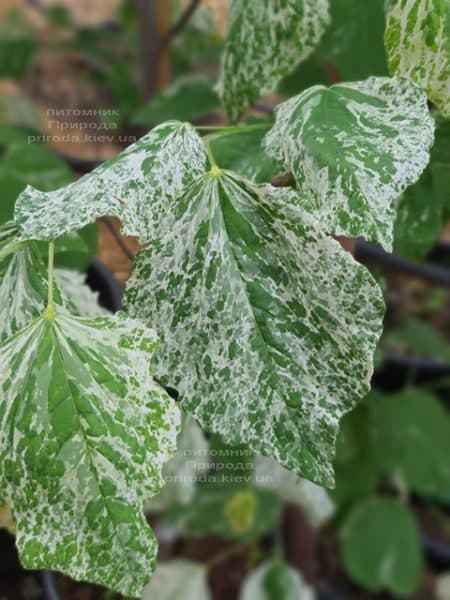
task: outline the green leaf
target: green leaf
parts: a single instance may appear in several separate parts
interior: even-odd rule
[[[450,219],[450,120],[437,119],[435,142],[431,154],[430,169],[432,173],[434,194],[438,203],[442,205],[444,218]]]
[[[183,536],[196,537],[214,533],[224,539],[250,543],[255,541],[271,530],[279,519],[281,505],[275,493],[259,489],[239,481],[239,472],[227,475],[231,483],[223,481],[221,476],[210,476],[211,481],[199,484],[191,504],[187,506],[177,505],[170,508],[166,515],[166,522],[177,527]]]
[[[333,485],[332,460],[339,419],[367,393],[372,369],[372,357],[381,328],[383,305],[380,291],[372,276],[335,242],[320,231],[310,217],[296,207],[297,197],[293,190],[256,185],[230,172],[219,172],[216,168],[197,180],[177,199],[165,204],[166,218],[136,259],[134,272],[128,284],[125,301],[126,311],[147,323],[156,322],[163,343],[154,363],[158,377],[179,391],[183,408],[195,417],[205,430],[220,433],[230,445],[247,444],[255,451],[274,458],[284,466],[323,485]]]
[[[443,407],[438,399],[428,392],[417,389],[408,389],[397,394],[380,396],[371,404],[371,429],[373,446],[379,469],[406,484],[409,488],[418,493],[438,495],[446,494],[450,489],[450,466],[444,458],[450,455],[450,418],[447,410]]]
[[[332,0],[331,5],[331,25],[326,32],[317,53],[331,68],[336,70],[341,80],[353,81],[371,76],[380,76],[388,74],[383,39],[383,35],[385,28],[384,0],[371,0],[364,2],[360,0]]]
[[[336,487],[331,493],[331,497],[341,510],[345,510],[359,500],[375,493],[378,480],[377,464],[375,459],[373,445],[369,443],[371,431],[370,413],[366,401],[346,415],[342,421],[336,447],[335,469],[336,477]],[[378,396],[372,391],[368,398],[376,402]]]
[[[175,83],[156,95],[148,105],[139,109],[133,117],[132,122],[141,125],[151,125],[158,124],[171,119],[177,119],[181,121],[192,121],[206,116],[216,110],[221,105],[217,94],[213,89],[213,82],[211,78],[197,74],[180,78]]]
[[[208,140],[217,163],[224,169],[232,170],[246,178],[259,183],[267,183],[277,174],[278,168],[264,150],[262,143],[265,134],[270,125],[271,121],[259,121],[250,123],[242,128],[241,132],[237,129],[233,129],[228,132],[219,132],[208,136]],[[264,124],[268,125],[266,130]]]
[[[18,38],[14,39],[0,39],[0,78],[10,78],[15,79],[23,77],[26,73],[33,57],[38,47],[37,43],[33,39],[27,38]]]
[[[362,236],[379,243],[388,250],[392,249],[393,229],[395,214],[393,203],[407,187],[418,180],[429,160],[429,150],[433,142],[434,122],[429,114],[425,95],[413,84],[404,79],[370,78],[366,81],[336,85],[329,88],[316,86],[278,106],[275,126],[267,135],[265,143],[268,153],[285,169],[293,172],[299,187],[304,195],[302,206],[316,217],[326,231],[335,235]]]
[[[73,174],[63,161],[57,157],[48,149],[40,144],[17,144],[11,146],[7,149],[0,162],[0,184],[2,191],[0,203],[0,223],[4,223],[13,217],[14,205],[17,197],[29,184],[44,191],[48,191],[65,185],[73,180]]]
[[[11,124],[15,124],[21,127],[29,127],[36,130],[40,130],[41,121],[41,117],[36,107],[26,97],[15,95],[0,95],[0,121]]]
[[[442,205],[440,196],[434,192],[432,172],[429,167],[417,183],[406,190],[397,207],[397,214],[394,227],[394,249],[403,256],[418,262],[422,261],[435,244],[443,227],[442,212]]]
[[[157,542],[144,517],[142,506],[146,498],[158,492],[163,484],[161,470],[164,463],[175,451],[179,412],[173,401],[150,377],[147,360],[158,344],[154,334],[134,321],[118,317],[76,318],[67,315],[58,307],[56,317],[50,320],[40,317],[0,346],[0,377],[3,392],[0,404],[0,485],[4,499],[11,507],[17,527],[16,542],[24,568],[58,570],[76,579],[86,580],[106,586],[127,596],[139,596],[154,567]]]
[[[439,359],[445,362],[450,362],[450,345],[440,332],[435,329],[429,323],[413,318],[411,318],[397,328],[383,336],[383,346],[395,352],[423,357],[431,357]]]
[[[419,585],[422,565],[420,540],[416,524],[408,509],[392,499],[383,499],[371,498],[356,506],[345,521],[341,534],[341,553],[345,568],[351,577],[358,583],[373,593],[386,590],[399,596],[410,597]]]
[[[173,121],[164,124],[154,129],[114,159],[106,162],[86,176],[63,188],[49,193],[44,193],[32,187],[27,187],[16,202],[15,218],[24,239],[51,240],[89,224],[102,215],[115,215],[122,219],[124,233],[137,236],[143,241],[147,241],[166,214],[165,205],[175,198],[179,192],[205,169],[206,159],[203,142],[191,126]],[[159,206],[157,211],[151,204]]]
[[[186,560],[177,559],[164,563],[160,563],[157,567],[153,576],[149,583],[145,588],[142,600],[209,600],[211,596],[209,591],[207,577],[207,571],[204,566],[190,562]]]
[[[302,578],[298,572],[287,565],[277,560],[271,560],[265,562],[247,576],[244,581],[241,593],[240,600],[314,600],[315,594],[313,590]]]
[[[298,63],[307,58],[317,45],[329,21],[329,9],[328,0],[256,0],[249,2],[242,0],[233,0],[230,7],[228,33],[223,56],[221,78],[219,84],[219,92],[231,120],[236,121],[241,112],[263,95],[274,91],[282,78],[290,73]]]
[[[409,77],[427,92],[428,96],[439,108],[446,117],[450,117],[450,6],[447,0],[397,0],[388,16],[385,40],[389,66],[391,73]]]

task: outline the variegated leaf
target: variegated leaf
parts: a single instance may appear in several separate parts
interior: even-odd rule
[[[256,185],[232,173],[215,169],[201,178],[167,208],[177,223],[176,228],[163,224],[149,245],[139,254],[126,294],[125,305],[131,316],[157,324],[163,343],[155,362],[156,374],[181,393],[183,406],[208,430],[221,433],[229,444],[247,443],[255,450],[275,458],[288,468],[325,485],[333,484],[332,458],[339,419],[368,391],[372,367],[372,355],[380,333],[383,305],[380,290],[368,271],[318,229],[313,220],[296,207],[296,193],[290,190]]]
[[[11,506],[17,529],[17,544],[22,564],[27,568],[59,570],[71,576],[103,585],[129,596],[139,596],[154,567],[157,542],[145,519],[142,506],[146,498],[158,492],[163,483],[161,472],[163,464],[175,451],[179,412],[173,401],[150,377],[148,359],[158,344],[153,333],[134,321],[119,317],[82,318],[65,315],[59,308],[54,318],[40,317],[0,346],[0,378],[2,389],[0,404],[0,487],[4,501]]]
[[[242,111],[264,94],[275,90],[281,79],[292,71],[296,65],[309,56],[318,43],[329,21],[329,0],[254,0],[250,2],[243,0],[233,0],[230,7],[227,41],[223,55],[222,70],[219,86],[219,92],[231,120],[235,121]]]
[[[28,186],[18,198],[15,210],[15,220],[19,227],[22,239],[51,240],[71,231],[78,229],[104,215],[115,215],[121,218],[124,233],[136,236],[143,242],[148,241],[149,231],[158,228],[159,219],[164,218],[165,205],[204,170],[206,157],[202,140],[190,125],[172,121],[158,126],[115,158],[103,164],[88,175],[61,189],[46,193]]]
[[[0,228],[0,342],[23,328],[33,320],[39,317],[44,312],[47,295],[47,275],[45,267],[37,253],[33,244],[22,242],[18,239],[18,232],[14,223],[9,222]],[[56,298],[60,300],[59,291],[55,289]]]
[[[448,0],[396,0],[390,8],[385,36],[385,43],[390,71],[393,74],[409,77],[427,92],[428,96],[440,109],[446,117],[450,117],[450,4]]]
[[[325,230],[335,235],[362,236],[379,243],[388,250],[392,248],[395,213],[394,202],[409,185],[416,182],[429,161],[429,150],[433,141],[434,123],[428,111],[426,97],[420,89],[406,79],[374,78],[365,81],[335,85],[329,88],[316,86],[280,105],[276,111],[276,124],[266,136],[265,145],[268,153],[286,169],[292,171],[304,196],[302,206],[317,218]]]

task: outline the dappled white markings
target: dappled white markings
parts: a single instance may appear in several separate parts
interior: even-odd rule
[[[55,320],[38,319],[0,346],[0,379],[2,383],[0,406],[0,481],[3,499],[11,506],[17,528],[17,543],[22,563],[27,568],[48,568],[61,571],[76,579],[83,579],[109,587],[128,596],[139,596],[154,567],[157,544],[143,514],[143,502],[158,492],[163,485],[162,466],[175,452],[180,415],[175,403],[151,378],[147,361],[158,344],[155,334],[137,322],[123,317],[76,318],[63,314],[58,306]]]
[[[113,215],[121,218],[124,234],[137,236],[144,244],[164,218],[167,201],[174,198],[183,188],[205,170],[206,156],[203,142],[190,124],[170,121],[157,127],[117,156],[68,186],[55,191],[46,193],[29,186],[19,195],[15,209],[15,220],[19,228],[22,239],[51,240],[69,232],[79,229],[103,215]]]
[[[264,454],[272,456],[287,467],[322,484],[331,485],[333,481],[332,459],[339,419],[367,392],[373,367],[372,355],[380,333],[383,305],[379,288],[366,269],[358,264],[336,243],[319,230],[314,221],[297,207],[296,192],[257,185],[229,172],[223,172],[218,178],[208,174],[195,183],[169,207],[177,219],[177,228],[162,227],[159,234],[139,255],[126,293],[125,306],[130,315],[156,324],[163,344],[153,360],[157,375],[181,392],[182,405],[208,430],[220,432],[229,444],[245,443]]]
[[[416,182],[429,161],[429,152],[434,136],[434,122],[428,111],[426,95],[414,84],[406,79],[373,77],[365,81],[336,85],[329,88],[316,86],[278,106],[276,110],[276,123],[266,137],[265,146],[268,153],[285,169],[294,173],[301,194],[302,207],[316,218],[324,230],[336,235],[362,236],[379,243],[388,250],[392,249],[395,214],[395,202],[408,186]]]
[[[231,120],[235,121],[241,112],[265,93],[273,92],[283,77],[293,70],[296,65],[308,57],[319,42],[329,22],[329,0],[255,0],[251,2],[233,0],[230,7],[228,33],[222,60],[222,68],[218,89]]]
[[[385,37],[385,42],[389,66],[391,73],[409,77],[427,92],[428,96],[440,109],[445,117],[450,117],[450,8],[448,2],[440,0],[398,0],[393,2],[388,16]]]

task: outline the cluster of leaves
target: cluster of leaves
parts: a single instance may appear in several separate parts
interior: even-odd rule
[[[180,410],[153,377],[180,392],[180,406],[208,432],[220,434],[227,444],[244,446],[319,484],[334,486],[334,447],[341,417],[353,409],[368,391],[373,368],[372,357],[380,335],[384,308],[381,290],[369,271],[354,260],[331,236],[362,236],[392,249],[398,200],[421,176],[429,161],[435,127],[426,96],[448,115],[448,89],[441,83],[448,80],[448,16],[440,0],[421,0],[417,11],[405,0],[394,2],[387,21],[386,44],[392,78],[382,75],[354,82],[308,88],[276,107],[274,122],[249,122],[202,138],[190,123],[165,121],[114,159],[84,177],[52,192],[33,182],[17,198],[13,222],[3,226],[0,242],[1,280],[11,311],[0,347],[0,488],[13,513],[21,559],[26,567],[54,569],[107,586],[128,595],[139,595],[154,566],[157,543],[143,516],[143,503],[163,487],[162,465],[175,453]],[[251,2],[232,1],[218,93],[232,122],[263,94],[275,90],[300,62],[311,56],[334,16],[326,0],[278,0]],[[125,234],[136,236],[143,245],[125,294],[125,315],[82,317],[64,293],[64,277],[53,282],[53,240],[64,240],[105,214],[120,217]],[[219,533],[250,537],[262,534],[260,513],[276,519],[279,494],[256,486],[225,489],[225,499],[206,483],[193,491],[197,508],[204,502]],[[343,557],[352,575],[369,587],[387,586],[402,593],[411,585],[382,569],[375,579],[366,576],[350,557],[360,546],[361,525],[374,508],[372,500],[349,518],[343,536]],[[298,590],[303,582],[282,564],[263,564],[243,589],[249,598],[265,585]],[[434,188],[443,192],[449,171],[441,163],[446,143],[439,141],[430,170]],[[403,523],[406,543],[412,542],[410,523],[397,503],[375,501],[377,510]],[[271,186],[272,174],[288,172],[295,178],[292,189]],[[202,530],[196,513],[183,511],[182,524],[191,531]],[[199,597],[206,597],[203,571],[197,570],[192,584]],[[36,242],[50,242],[48,274],[41,260]],[[162,115],[171,93],[155,100],[151,110]],[[345,74],[345,51],[328,41],[336,56]],[[408,31],[415,31],[412,47]]]

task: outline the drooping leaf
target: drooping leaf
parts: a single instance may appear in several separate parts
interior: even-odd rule
[[[289,566],[277,560],[271,560],[264,563],[248,575],[244,581],[241,593],[240,600],[314,600],[315,596],[314,590],[306,583],[298,572]]]
[[[450,117],[450,6],[447,0],[397,0],[392,7],[388,16],[385,40],[389,66],[391,73],[409,77],[427,92],[428,96],[439,108],[446,117]]]
[[[241,131],[234,129],[209,135],[208,140],[217,163],[224,169],[231,170],[257,183],[268,183],[277,173],[278,169],[272,160],[267,154],[262,146],[262,142],[265,134],[270,125],[270,121],[257,121],[243,126]]]
[[[161,123],[168,120],[175,119],[182,121],[192,121],[208,115],[220,106],[220,101],[217,94],[214,90],[212,80],[204,75],[192,75],[181,78],[168,88],[157,94],[147,106],[139,109],[133,117],[133,124],[152,125]]]
[[[281,79],[310,54],[318,43],[329,21],[329,11],[328,0],[256,0],[249,2],[242,0],[233,0],[230,7],[227,39],[224,50],[219,92],[231,120],[235,121],[242,111],[264,94],[275,90]]]
[[[17,529],[16,541],[21,561],[26,568],[59,570],[71,576],[103,585],[129,596],[139,596],[153,569],[156,555],[156,540],[144,517],[142,506],[146,498],[158,492],[163,483],[161,472],[163,464],[175,451],[179,412],[173,401],[149,376],[148,358],[158,345],[153,333],[136,322],[118,317],[77,318],[66,315],[58,308],[54,319],[39,318],[0,346],[0,379],[2,386],[0,405],[0,483],[4,500],[11,506]]]
[[[339,419],[366,394],[372,370],[372,355],[380,332],[383,307],[380,290],[366,269],[360,266],[335,242],[323,234],[309,217],[296,207],[296,194],[291,190],[256,185],[230,172],[221,172],[213,169],[166,207],[171,218],[164,222],[138,257],[126,292],[125,305],[130,314],[149,323],[155,320],[163,343],[154,363],[158,377],[181,393],[182,406],[197,419],[206,430],[220,433],[229,445],[247,444],[255,451],[271,456],[288,468],[321,484],[333,485],[332,460]]]
[[[345,568],[353,579],[372,593],[387,590],[397,595],[409,598],[419,585],[422,563],[420,540],[416,524],[409,510],[398,502],[387,498],[383,499],[371,498],[360,503],[352,510],[345,522],[341,534],[341,554]]]
[[[176,559],[158,565],[152,578],[145,588],[142,600],[209,600],[211,596],[209,591],[207,579],[207,571],[204,566],[180,559]]]
[[[329,88],[316,86],[278,106],[275,126],[267,135],[265,143],[268,153],[285,169],[293,172],[304,197],[303,207],[317,218],[325,230],[335,235],[363,236],[379,243],[388,250],[392,249],[393,227],[395,212],[393,203],[407,187],[418,180],[429,160],[429,150],[433,142],[434,122],[429,114],[425,95],[413,84],[406,79],[374,78],[360,82],[336,85]]]
[[[374,452],[379,468],[382,472],[402,481],[413,491],[428,495],[444,495],[450,491],[450,465],[443,457],[450,456],[450,419],[447,411],[441,404],[438,399],[428,392],[417,389],[408,389],[397,394],[379,396],[371,405],[371,429]]]
[[[323,488],[305,479],[299,478],[296,474],[289,471],[270,458],[259,455],[255,458],[254,477],[254,484],[259,488],[271,490],[277,494],[283,502],[295,503],[301,506],[305,513],[309,521],[314,527],[318,527],[332,516],[334,512],[334,506],[327,491]]]
[[[106,162],[89,174],[68,186],[50,193],[44,193],[28,186],[16,201],[15,218],[24,239],[53,240],[70,231],[79,229],[103,215],[115,215],[122,219],[124,233],[137,236],[144,242],[148,240],[149,232],[158,228],[158,224],[165,214],[164,206],[205,169],[206,157],[202,141],[190,125],[172,121],[157,127],[115,158]]]

